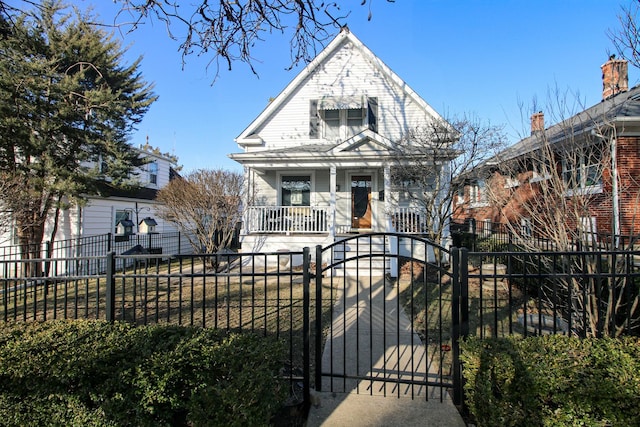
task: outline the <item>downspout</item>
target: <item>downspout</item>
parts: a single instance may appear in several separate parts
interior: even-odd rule
[[[613,213],[612,230],[615,240],[615,248],[618,248],[620,243],[620,227],[619,188],[618,180],[619,178],[617,162],[617,140],[614,136],[610,141],[611,151],[611,162],[612,184],[612,207]]]

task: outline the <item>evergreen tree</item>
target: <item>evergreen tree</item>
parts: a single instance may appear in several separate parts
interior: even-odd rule
[[[150,85],[143,80],[138,70],[141,57],[131,65],[122,65],[124,51],[111,35],[87,23],[96,20],[77,11],[69,13],[59,1],[47,0],[31,13],[24,13],[15,20],[12,33],[0,39],[0,180],[4,183],[0,188],[1,211],[10,214],[15,225],[23,257],[39,257],[39,250],[26,250],[42,244],[46,220],[70,204],[81,203],[87,195],[98,194],[107,186],[133,186],[132,172],[141,162],[138,153],[126,140],[156,98]]]

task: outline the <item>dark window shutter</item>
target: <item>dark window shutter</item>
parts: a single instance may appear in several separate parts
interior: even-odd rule
[[[367,121],[368,127],[371,131],[378,132],[378,103],[377,98],[373,97],[368,97],[367,100],[368,107],[367,116]]]
[[[310,118],[309,137],[315,139],[319,138],[320,120],[318,113],[318,100],[310,100]]]

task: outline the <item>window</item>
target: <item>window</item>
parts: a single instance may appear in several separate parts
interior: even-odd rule
[[[352,136],[357,134],[364,129],[364,109],[358,109],[332,110],[326,110],[322,111],[322,116],[324,127],[324,139],[331,141],[342,141],[347,139]]]
[[[343,141],[361,132],[366,128],[376,132],[378,111],[377,99],[360,96],[354,97],[333,97],[329,96],[318,100],[310,100],[310,127],[309,134],[310,138],[322,138],[331,142]]]
[[[148,164],[149,182],[149,183],[153,184],[157,184],[158,166],[157,162],[152,162]]]
[[[484,179],[480,179],[471,184],[470,189],[470,199],[469,201],[471,205],[486,205],[487,201],[485,183]]]
[[[521,218],[521,233],[523,237],[531,237],[532,235],[532,228],[531,219],[529,218]]]
[[[573,158],[565,158],[562,163],[563,167],[563,181],[567,187],[570,196],[577,190],[581,192],[598,192],[602,191],[602,187],[601,158],[598,152],[593,151],[587,154],[580,154]]]
[[[460,204],[458,205],[464,204],[465,200],[465,195],[464,188],[465,187],[462,186],[458,187],[456,192],[457,196],[457,204]]]
[[[329,110],[323,111],[324,127],[324,135],[325,139],[332,141],[337,141],[340,137],[340,110]]]
[[[506,177],[505,182],[504,188],[513,188],[518,187],[520,183],[519,182],[518,178],[510,177]]]
[[[283,176],[281,184],[281,202],[283,206],[310,206],[311,178],[308,174],[304,176]]]
[[[552,163],[548,155],[545,157],[543,154],[535,156],[531,160],[532,163],[531,166],[532,175],[529,181],[531,183],[543,181],[547,180],[551,178]]]
[[[489,237],[492,233],[492,223],[491,219],[488,218],[483,220],[483,233],[482,233],[484,237]]]

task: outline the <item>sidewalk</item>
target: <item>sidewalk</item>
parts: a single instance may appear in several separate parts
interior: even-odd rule
[[[307,426],[311,427],[320,426],[466,426],[447,393],[438,387],[413,386],[402,382],[413,379],[423,381],[426,376],[436,379],[438,367],[428,355],[420,339],[411,328],[409,320],[398,303],[396,292],[388,283],[385,290],[384,278],[378,277],[369,288],[369,281],[357,283],[354,279],[349,282],[345,293],[339,296],[335,307],[330,339],[326,343],[323,352],[323,372],[332,371],[337,374],[368,376],[374,379],[361,380],[323,377],[322,392],[314,394],[314,404],[310,409]],[[385,378],[392,382],[375,381],[375,378]]]

